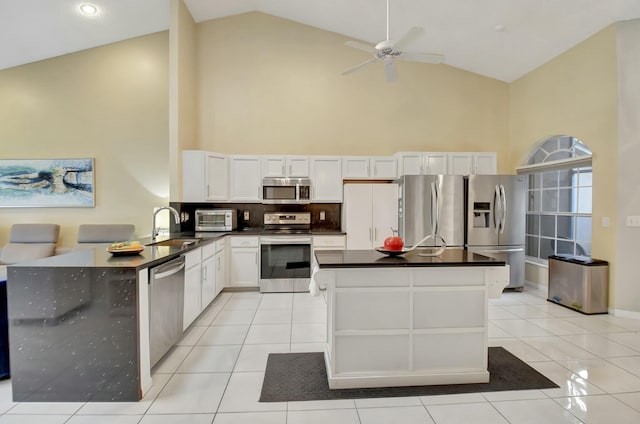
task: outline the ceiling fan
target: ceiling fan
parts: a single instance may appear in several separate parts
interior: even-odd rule
[[[386,40],[380,42],[374,46],[356,41],[347,41],[345,45],[374,54],[373,58],[349,68],[341,73],[343,76],[349,74],[367,65],[375,63],[380,61],[384,62],[385,72],[387,82],[393,82],[397,80],[397,74],[394,61],[398,59],[402,60],[433,64],[438,64],[444,62],[444,56],[439,54],[421,53],[414,53],[404,52],[403,48],[421,35],[424,29],[418,27],[413,27],[399,39],[397,41],[391,40],[389,35],[390,9],[390,0],[387,0],[386,27]]]

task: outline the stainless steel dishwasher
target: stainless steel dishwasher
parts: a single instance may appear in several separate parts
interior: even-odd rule
[[[150,356],[151,366],[154,366],[183,335],[184,286],[184,274],[185,260],[183,256],[150,269],[149,288],[149,316],[150,338]]]

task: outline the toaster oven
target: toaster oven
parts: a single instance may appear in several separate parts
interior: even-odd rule
[[[234,231],[237,227],[237,210],[233,209],[201,209],[195,211],[195,231]]]

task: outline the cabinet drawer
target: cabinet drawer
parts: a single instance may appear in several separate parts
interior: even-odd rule
[[[337,236],[313,236],[313,249],[324,248],[345,249],[346,245],[346,241],[345,236],[341,235]]]
[[[201,260],[201,248],[198,248],[191,251],[184,253],[183,255],[185,258],[185,269],[189,269],[195,266],[200,264]]]
[[[226,246],[227,242],[227,238],[225,237],[215,241],[215,253],[218,253],[224,250]]]
[[[414,335],[413,346],[414,370],[481,370],[485,367],[486,355],[486,349],[483,332],[474,332],[472,333],[446,333],[418,334]]]
[[[206,244],[205,244],[201,247],[202,251],[202,259],[206,259],[213,256],[216,252],[215,247],[215,242],[210,242]]]
[[[231,247],[259,247],[259,238],[252,236],[235,236],[231,238]]]
[[[385,289],[387,290],[344,289],[337,289],[335,298],[336,330],[371,330],[404,329],[409,328],[410,320],[409,316],[410,310],[409,290],[400,291]]]

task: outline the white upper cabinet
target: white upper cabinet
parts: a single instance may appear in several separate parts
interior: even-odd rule
[[[261,161],[259,156],[238,156],[230,156],[230,201],[260,202],[261,198],[261,187],[262,183],[261,172]]]
[[[188,202],[219,201],[229,201],[229,195],[228,159],[226,155],[203,151],[198,151],[186,150],[182,152],[182,163],[183,173],[182,186],[183,184],[182,197],[183,201]]]
[[[474,174],[497,174],[497,154],[494,152],[480,152],[478,153],[474,153]]]
[[[319,156],[312,156],[310,162],[310,176],[312,187],[312,202],[341,203],[343,199],[342,174],[342,159],[339,157],[329,156],[325,157]]]
[[[473,153],[448,153],[448,174],[459,175],[468,175],[473,173]]]
[[[304,178],[309,177],[309,158],[306,156],[262,156],[262,177],[281,177]]]
[[[395,179],[397,176],[397,162],[395,157],[378,157],[346,156],[342,158],[342,179]]]
[[[407,175],[432,175],[447,174],[448,166],[448,154],[445,152],[401,152],[396,155],[398,163],[398,176]]]

